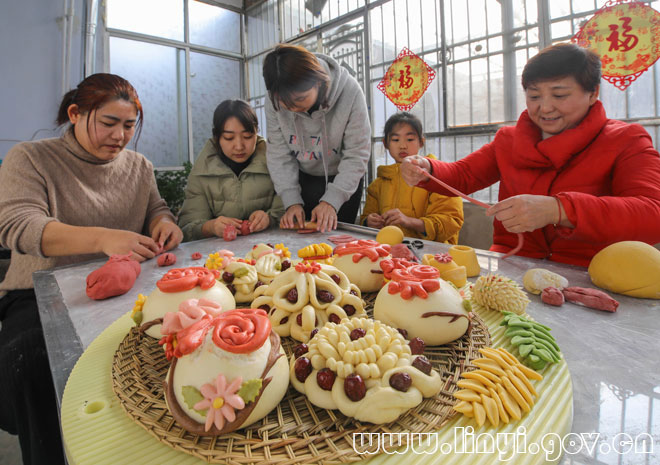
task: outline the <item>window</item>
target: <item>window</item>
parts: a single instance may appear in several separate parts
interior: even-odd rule
[[[606,0],[438,0],[267,0],[247,9],[247,35],[250,42],[247,71],[249,100],[259,111],[260,120],[264,125],[263,106],[266,96],[261,70],[264,55],[279,41],[296,43],[341,59],[359,78],[371,109],[372,139],[372,163],[369,181],[378,165],[393,163],[381,144],[384,122],[398,109],[376,88],[386,71],[404,45],[422,58],[436,71],[436,77],[422,98],[411,111],[422,120],[427,139],[426,152],[448,161],[458,160],[490,141],[499,127],[514,124],[526,105],[520,81],[523,68],[529,58],[551,43],[569,40],[579,29],[581,24],[605,4]],[[623,93],[603,80],[601,96],[610,117],[642,123],[656,141],[660,124],[660,79],[654,66]],[[496,185],[474,195],[481,200],[493,202],[497,199],[498,189]],[[648,4],[657,9],[660,1],[650,0]],[[258,38],[250,36],[256,29]]]
[[[242,97],[242,14],[235,2],[220,2],[189,0],[107,0],[107,24],[109,55],[109,71],[127,79],[134,85],[143,104],[145,117],[138,149],[159,168],[179,167],[186,161],[193,161],[211,135],[213,110],[222,100]]]

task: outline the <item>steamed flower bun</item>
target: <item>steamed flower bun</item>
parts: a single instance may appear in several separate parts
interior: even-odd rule
[[[645,243],[637,241],[622,241],[604,248],[594,256],[588,268],[588,272],[593,283],[599,287],[617,293],[634,297],[660,299],[660,251],[654,247]]]

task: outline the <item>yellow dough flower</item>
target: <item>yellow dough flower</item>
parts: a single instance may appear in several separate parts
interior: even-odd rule
[[[275,249],[283,251],[282,252],[282,257],[285,258],[290,258],[291,256],[291,254],[289,250],[283,243],[280,243],[275,245]]]
[[[209,253],[209,257],[206,261],[205,266],[208,269],[213,270],[222,269],[223,265],[223,259],[218,252],[210,254]]]
[[[131,318],[139,325],[142,320],[142,310],[147,298],[144,294],[138,294],[138,297],[135,303],[131,313]]]

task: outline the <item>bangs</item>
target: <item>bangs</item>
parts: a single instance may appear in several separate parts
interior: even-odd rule
[[[296,83],[284,83],[277,89],[271,90],[272,99],[275,110],[280,111],[279,104],[281,102],[288,108],[296,106],[294,100],[296,94],[308,91],[318,84],[318,81],[314,80],[303,80]]]

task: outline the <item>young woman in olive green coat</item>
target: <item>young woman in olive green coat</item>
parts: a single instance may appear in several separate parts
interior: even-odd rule
[[[266,164],[266,141],[257,135],[258,121],[255,112],[244,100],[224,100],[215,110],[213,120],[213,138],[209,139],[200,153],[191,171],[185,193],[185,200],[179,216],[179,223],[184,233],[184,240],[189,241],[215,236],[222,237],[226,226],[233,225],[240,232],[243,220],[248,220],[250,233],[263,230],[278,222],[284,211],[282,201],[276,194]]]

